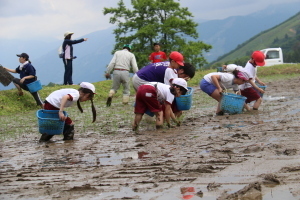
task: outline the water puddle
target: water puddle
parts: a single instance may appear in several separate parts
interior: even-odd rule
[[[263,100],[269,101],[273,101],[286,99],[286,97],[282,96],[279,97],[265,96],[264,95]]]
[[[300,112],[300,109],[297,109],[290,111],[285,114],[291,115],[298,114],[296,113]]]
[[[222,195],[220,191],[225,191],[229,194],[233,194],[242,189],[247,185],[243,184],[224,184],[208,190],[207,185],[193,184],[194,187],[190,187],[184,186],[183,187],[177,186],[171,188],[165,189],[161,188],[157,188],[157,192],[154,192],[137,188],[133,189],[128,187],[123,187],[118,191],[114,192],[100,193],[95,197],[89,198],[93,200],[100,199],[147,199],[164,200],[168,199],[177,200],[187,199],[198,200],[214,200],[227,194],[226,193]],[[288,188],[276,189],[276,187],[271,189],[263,187],[261,192],[248,193],[246,199],[256,199],[267,200],[282,199],[297,200],[298,198],[292,195]]]

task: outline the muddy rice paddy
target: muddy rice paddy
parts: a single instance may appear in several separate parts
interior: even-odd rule
[[[76,133],[74,141],[63,141],[61,136],[55,136],[50,143],[38,143],[39,133],[35,133],[21,136],[17,139],[8,139],[0,143],[0,199],[24,199],[29,200],[52,199],[62,200],[71,199],[83,200],[87,199],[116,200],[122,199],[163,200],[191,199],[196,200],[205,199],[261,199],[265,200],[282,199],[300,199],[300,149],[299,144],[300,128],[299,124],[300,110],[299,77],[294,79],[269,82],[262,106],[259,111],[233,115],[213,116],[215,106],[201,108],[202,100],[195,101],[191,110],[186,113],[181,127],[155,131],[153,125],[149,126],[153,120],[149,117],[144,119],[139,135],[132,132],[129,124],[119,125],[119,130],[109,134],[103,134],[98,130]],[[206,95],[197,88],[194,93],[195,97]],[[128,116],[130,122],[133,116]]]

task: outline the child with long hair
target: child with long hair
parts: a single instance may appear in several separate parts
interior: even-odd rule
[[[74,134],[75,133],[74,128],[74,124],[72,120],[68,117],[65,116],[63,112],[64,108],[72,106],[74,102],[77,102],[77,107],[81,112],[82,114],[83,110],[80,104],[80,102],[82,102],[90,100],[91,102],[92,111],[93,115],[93,121],[91,122],[95,122],[96,118],[96,111],[93,103],[93,99],[95,92],[95,88],[93,84],[86,82],[82,82],[79,89],[78,90],[70,88],[57,90],[53,92],[47,97],[45,101],[44,108],[46,110],[59,110],[59,116],[60,120],[65,121],[65,124],[63,132],[63,136],[64,136],[63,140],[73,140]],[[40,142],[45,142],[50,140],[53,136],[54,135],[50,135],[43,133],[40,139]]]
[[[235,70],[231,74],[227,73],[217,72],[210,73],[204,76],[200,83],[200,89],[204,92],[206,93],[218,102],[218,104],[216,112],[217,115],[224,115],[223,111],[221,111],[220,106],[220,102],[222,98],[222,94],[223,90],[231,88],[235,91],[239,91],[239,85],[243,84],[249,80],[249,77],[247,73],[241,71]]]

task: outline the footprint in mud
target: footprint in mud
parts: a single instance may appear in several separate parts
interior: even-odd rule
[[[295,149],[285,149],[285,152],[284,150],[283,154],[288,156],[292,156],[297,154],[297,150]]]

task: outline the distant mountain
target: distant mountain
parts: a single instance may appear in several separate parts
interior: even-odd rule
[[[198,32],[200,36],[200,40],[204,42],[213,46],[210,52],[205,54],[206,59],[210,62],[215,60],[219,57],[229,52],[234,49],[240,44],[244,42],[252,37],[257,34],[261,32],[277,25],[281,23],[286,20],[300,11],[300,1],[293,3],[285,4],[273,5],[261,11],[245,16],[238,16],[230,17],[226,19],[222,20],[216,20],[208,21],[203,23],[199,23]]]
[[[210,62],[227,53],[253,36],[278,24],[299,12],[300,2],[286,4],[274,5],[269,7],[261,11],[245,16],[238,16],[232,17],[222,20],[215,20],[203,22],[199,21],[198,32],[201,40],[213,46],[213,48],[209,53],[205,54],[206,59]],[[32,63],[37,70],[37,77],[41,80],[42,84],[46,85],[50,82],[57,83],[62,83],[63,79],[64,67],[61,59],[58,58],[57,48],[61,45],[62,40],[49,39],[24,41],[22,39],[18,40],[0,40],[1,45],[0,52],[1,57],[0,64],[10,68],[15,68],[19,65],[18,60],[15,54],[23,52],[27,52],[30,56]],[[104,79],[104,72],[112,57],[111,52],[115,43],[115,37],[113,33],[113,28],[105,30],[97,31],[84,36],[88,38],[88,41],[74,45],[74,53],[78,58],[73,61],[73,79],[76,84],[82,81],[96,82]],[[7,87],[3,87],[0,83],[0,90],[14,88],[13,83]]]
[[[284,62],[289,62],[293,61],[299,62],[299,58],[300,42],[299,40],[300,36],[300,11],[296,14],[285,21],[277,25],[254,36],[226,54],[225,54],[215,61],[211,63],[209,67],[213,67],[218,66],[225,63],[234,63],[242,65],[240,61],[244,63],[248,60],[251,53],[255,50],[259,50],[267,48],[274,48],[281,47],[283,51],[284,58]],[[294,59],[290,56],[297,56],[298,57]]]

